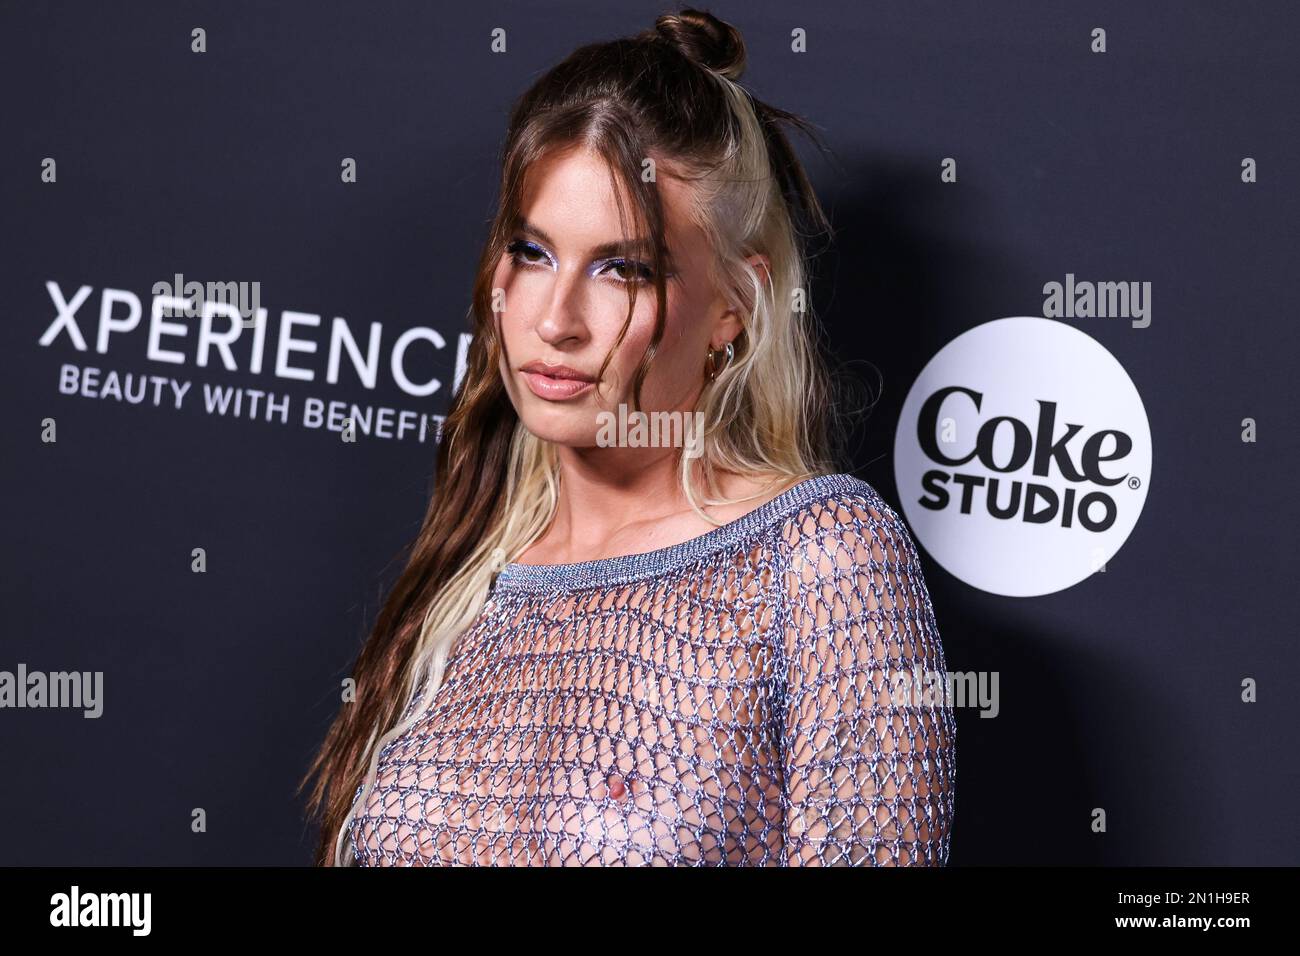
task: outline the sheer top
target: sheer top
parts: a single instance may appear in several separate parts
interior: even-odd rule
[[[953,817],[956,733],[941,642],[913,540],[901,519],[867,483],[843,473],[804,480],[746,515],[686,542],[641,554],[560,565],[507,564],[497,576],[483,610],[451,651],[443,683],[416,724],[382,749],[373,786],[358,788],[347,839],[359,865],[793,866],[946,865]]]

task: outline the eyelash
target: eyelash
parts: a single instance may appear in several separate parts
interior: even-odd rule
[[[622,286],[633,282],[642,283],[651,283],[654,278],[653,268],[647,264],[639,261],[623,258],[605,260],[605,266],[629,268],[636,270],[636,279],[623,279],[615,276],[610,280]],[[523,259],[521,253],[530,251],[546,256],[545,251],[535,244],[524,239],[515,239],[506,248],[515,264],[526,267],[538,266],[542,263]]]

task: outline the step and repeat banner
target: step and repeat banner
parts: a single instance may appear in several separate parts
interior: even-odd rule
[[[295,789],[339,704],[340,687],[423,516],[444,416],[465,371],[471,277],[497,197],[497,156],[513,99],[576,46],[652,27],[657,4],[8,3],[0,13],[4,130],[0,158],[0,375],[4,396],[4,628],[0,643],[0,811],[9,824],[0,864],[308,864],[316,839]],[[1300,342],[1290,305],[1300,217],[1293,8],[1282,3],[756,3],[709,6],[743,33],[750,57],[743,85],[818,125],[833,155],[795,141],[837,232],[814,266],[813,304],[835,357],[865,386],[871,409],[854,421],[851,467],[899,511],[916,537],[943,641],[959,732],[951,864],[1296,864],[1300,854],[1292,791],[1296,778],[1295,360]]]

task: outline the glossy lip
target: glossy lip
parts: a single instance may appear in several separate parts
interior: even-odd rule
[[[532,392],[539,397],[550,400],[559,400],[571,398],[591,388],[595,383],[580,380],[556,378],[533,372],[522,372],[526,383]]]
[[[537,373],[554,379],[575,380],[587,382],[595,382],[595,377],[561,364],[552,364],[539,361],[533,361],[521,366],[520,371]]]
[[[549,400],[561,400],[571,398],[584,392],[595,383],[594,378],[567,366],[555,365],[534,361],[523,366],[519,369],[531,391],[539,397]]]

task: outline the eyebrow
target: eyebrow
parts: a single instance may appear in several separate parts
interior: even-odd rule
[[[650,240],[644,239],[610,242],[594,247],[591,251],[592,258],[602,258],[650,253],[652,247]],[[541,228],[521,217],[518,222],[518,231],[533,235],[552,246],[556,245],[556,241]],[[665,250],[665,260],[668,271],[675,271],[675,262],[670,251]]]

